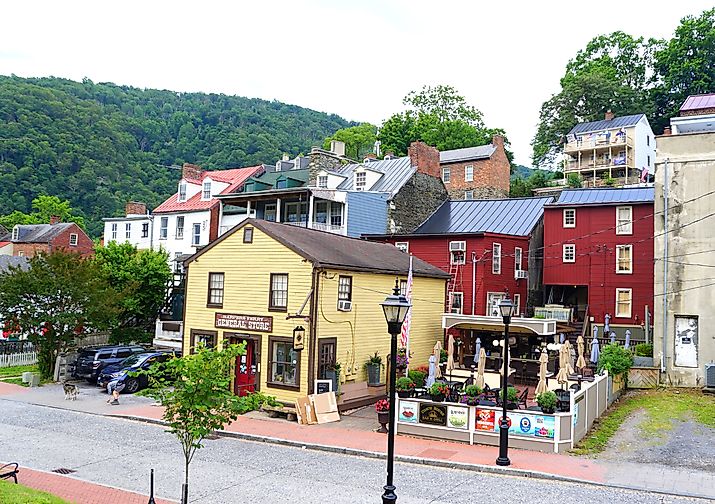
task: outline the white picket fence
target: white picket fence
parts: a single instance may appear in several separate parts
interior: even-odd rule
[[[0,354],[0,367],[7,367],[27,365],[32,365],[37,363],[37,353],[34,351],[28,352],[9,354]]]

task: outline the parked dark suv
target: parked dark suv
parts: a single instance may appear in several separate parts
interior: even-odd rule
[[[120,363],[106,366],[100,374],[97,380],[98,386],[105,388],[110,381],[115,380],[125,385],[123,392],[134,393],[148,386],[148,376],[145,374],[139,374],[131,377],[130,373],[142,371],[147,371],[153,364],[164,362],[175,356],[180,356],[180,353],[167,352],[161,351],[152,351],[133,355],[125,359]]]
[[[95,382],[101,372],[106,366],[119,363],[131,355],[147,351],[144,347],[137,345],[114,345],[112,346],[90,347],[81,350],[78,357],[75,367],[74,376],[87,379],[90,382]]]

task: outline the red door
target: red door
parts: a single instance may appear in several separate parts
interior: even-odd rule
[[[256,382],[257,373],[256,344],[254,340],[246,339],[246,353],[236,358],[236,370],[234,386],[234,392],[240,396],[244,396],[255,391],[257,383]]]

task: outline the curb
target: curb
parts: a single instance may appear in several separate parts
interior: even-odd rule
[[[713,497],[687,492],[669,492],[662,490],[615,483],[600,482],[527,469],[517,469],[513,468],[442,460],[421,458],[404,455],[395,455],[394,459],[398,462],[452,469],[456,469],[480,473],[504,476],[537,479],[548,481],[558,481],[573,484],[632,491],[644,492],[671,497],[682,497],[713,502]],[[385,453],[366,450],[290,440],[281,438],[269,437],[223,430],[218,430],[217,434],[223,437],[273,444],[311,450],[377,459],[386,459]],[[162,420],[130,415],[117,414],[112,416],[145,423],[166,426],[166,422]]]

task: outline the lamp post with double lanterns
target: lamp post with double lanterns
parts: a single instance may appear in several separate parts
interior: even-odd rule
[[[395,396],[397,341],[397,335],[401,333],[403,323],[410,308],[411,304],[406,297],[400,294],[399,281],[398,277],[392,295],[388,296],[381,305],[383,309],[391,339],[389,389],[389,423],[387,457],[387,481],[382,498],[383,504],[395,503],[397,499],[393,482],[395,422],[396,401]]]
[[[503,410],[502,411],[502,416],[500,420],[500,434],[499,455],[495,463],[500,466],[506,466],[510,465],[510,460],[508,457],[508,436],[509,426],[507,416],[507,401],[508,379],[509,357],[509,326],[514,309],[514,305],[508,297],[501,300],[498,306],[505,327],[504,334],[504,342],[502,354],[503,360],[503,373],[502,388],[500,392],[501,396]]]

